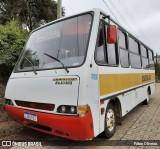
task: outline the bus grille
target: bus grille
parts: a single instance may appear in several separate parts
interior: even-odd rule
[[[43,110],[52,111],[54,110],[55,105],[53,104],[40,103],[32,102],[23,101],[15,100],[16,105],[18,106],[30,108]]]
[[[52,130],[52,128],[38,124],[32,123],[28,123],[27,126],[29,126],[40,129],[46,131],[51,132]]]

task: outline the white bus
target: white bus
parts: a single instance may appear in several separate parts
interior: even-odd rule
[[[7,85],[5,94],[6,104],[5,109],[9,116],[14,120],[22,125],[45,133],[75,140],[86,140],[91,139],[102,133],[104,137],[109,138],[114,135],[116,128],[116,124],[121,123],[121,118],[134,108],[134,107],[142,102],[148,104],[150,95],[155,91],[155,77],[153,51],[147,46],[132,35],[102,11],[98,9],[71,16],[62,18],[47,24],[33,31],[30,36],[11,75]]]

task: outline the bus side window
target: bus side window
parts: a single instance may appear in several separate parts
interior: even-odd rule
[[[154,66],[153,53],[151,50],[148,50],[149,56],[149,66],[151,70],[154,70],[155,69]]]
[[[148,61],[147,54],[147,50],[142,44],[141,46],[141,50],[142,64],[142,68],[144,69],[148,69],[149,62]]]
[[[104,49],[105,45],[104,42],[105,44],[104,37],[104,29],[102,24],[101,23],[99,30],[98,38],[97,43],[96,53],[96,57],[95,58],[97,63],[101,64],[105,64],[106,62],[105,50]]]
[[[129,45],[130,55],[131,67],[133,68],[137,68],[138,69],[142,68],[141,60],[139,48],[139,43],[133,39],[133,38],[129,36]]]
[[[129,67],[129,53],[127,47],[127,39],[126,41],[127,37],[126,39],[126,34],[120,30],[119,31],[119,42],[120,56],[120,62],[122,67],[127,68]]]
[[[118,52],[116,44],[108,44],[106,43],[107,56],[108,62],[107,63],[112,66],[113,65],[118,65]],[[107,31],[108,25],[105,25],[105,35],[107,35]],[[106,36],[105,38],[107,38]],[[105,41],[107,41],[106,39]]]

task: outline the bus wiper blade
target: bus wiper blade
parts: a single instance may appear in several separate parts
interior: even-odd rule
[[[60,64],[61,62],[61,64],[68,74],[69,72],[69,70],[67,68],[61,61],[54,57],[48,54],[45,53],[43,54],[59,62]]]
[[[26,60],[30,63],[35,74],[37,75],[37,73],[34,67],[33,61],[32,63],[28,58],[25,58],[25,60]]]

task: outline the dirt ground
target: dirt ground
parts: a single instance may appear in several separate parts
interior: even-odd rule
[[[3,98],[4,97],[5,89],[5,85],[4,85],[0,83],[0,98]]]

